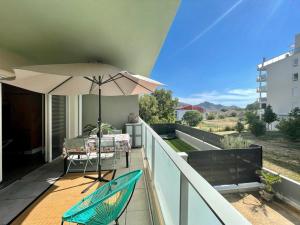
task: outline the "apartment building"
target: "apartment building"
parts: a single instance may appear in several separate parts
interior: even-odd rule
[[[299,77],[300,71],[300,33],[295,36],[295,42],[291,50],[285,53],[273,58],[269,59],[263,59],[262,63],[258,65],[259,76],[257,77],[257,81],[259,85],[257,91],[259,94],[259,98],[258,100],[262,109],[264,109],[267,105],[271,105],[274,111],[279,117],[283,117],[287,116],[292,109],[296,107],[300,107],[300,81]]]

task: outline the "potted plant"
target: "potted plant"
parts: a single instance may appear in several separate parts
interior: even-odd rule
[[[269,172],[262,170],[257,171],[257,173],[260,177],[261,181],[264,185],[264,189],[260,191],[259,192],[262,198],[266,200],[266,201],[270,201],[273,199],[274,195],[273,185],[276,183],[280,183],[281,182],[281,178],[279,174],[273,174]]]

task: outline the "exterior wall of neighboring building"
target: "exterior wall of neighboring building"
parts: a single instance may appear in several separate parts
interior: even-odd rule
[[[191,111],[189,110],[176,110],[176,120],[182,120],[183,115],[188,111]]]
[[[282,115],[287,115],[292,109],[296,107],[300,107],[300,81],[299,77],[300,73],[300,65],[294,67],[294,60],[299,59],[300,61],[300,54],[298,53],[288,57],[285,59],[272,64],[266,67],[267,74],[267,104],[272,106],[275,113]],[[293,80],[294,74],[298,74],[298,80]]]
[[[128,119],[128,115],[131,113],[139,114],[138,95],[132,96],[126,96],[102,97],[102,121],[110,124],[116,128],[121,129],[123,128]],[[84,95],[82,98],[82,127],[88,124],[96,124],[98,119],[98,96],[94,95]]]
[[[267,105],[271,105],[275,113],[282,117],[286,116],[292,109],[296,107],[300,107],[300,43],[300,33],[295,38],[295,47],[292,51],[282,55],[283,57],[276,57],[272,59],[266,61],[262,70],[266,71],[267,77],[266,83],[267,91]],[[260,68],[261,65],[257,66]]]

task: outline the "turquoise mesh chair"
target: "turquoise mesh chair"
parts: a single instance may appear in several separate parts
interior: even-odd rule
[[[68,210],[64,214],[62,218],[62,225],[64,221],[69,222],[80,224],[93,225],[106,225],[114,221],[118,224],[118,220],[123,213],[127,207],[130,201],[134,191],[137,182],[142,174],[142,170],[135,170],[137,171],[130,172],[119,177],[102,186],[94,192],[83,199]]]

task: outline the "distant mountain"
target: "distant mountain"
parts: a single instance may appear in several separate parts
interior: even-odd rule
[[[178,107],[182,107],[184,106],[191,105],[183,102],[178,102]]]
[[[204,101],[206,102],[203,102],[195,106],[199,106],[203,108],[207,111],[209,112],[212,111],[220,111],[221,109],[232,110],[238,110],[242,109],[238,107],[233,105],[234,106],[225,106],[221,104],[215,104],[210,102]],[[189,105],[189,104],[183,102],[179,102],[178,105],[179,107]]]
[[[220,111],[221,109],[232,110],[238,110],[242,109],[238,107],[233,105],[231,106],[225,106],[221,104],[215,104],[210,102],[204,101],[206,102],[203,102],[197,105],[198,106],[199,106],[203,108],[207,111]]]

